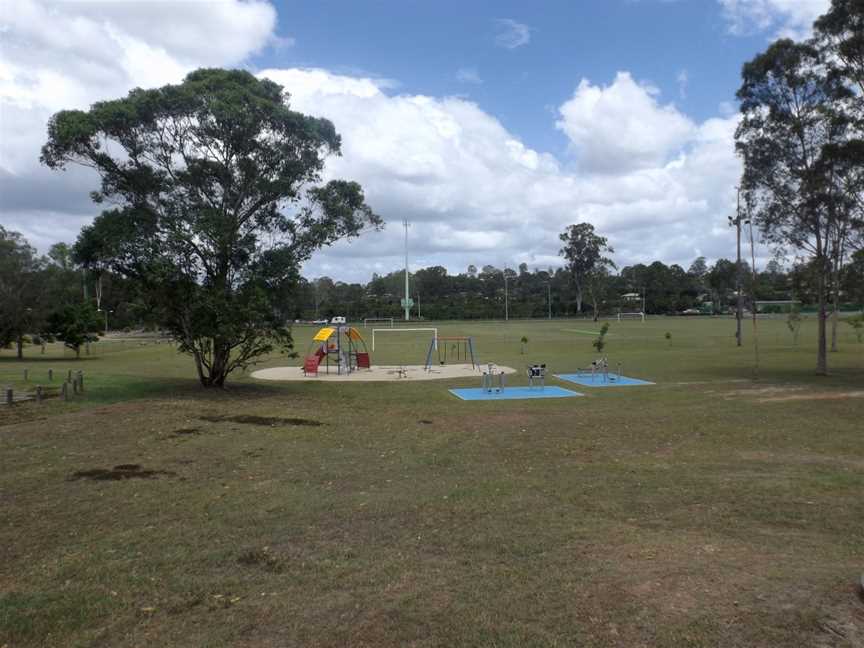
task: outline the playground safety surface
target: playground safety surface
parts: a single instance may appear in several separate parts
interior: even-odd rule
[[[448,391],[462,400],[472,401],[485,400],[507,400],[574,397],[585,396],[583,394],[556,386],[534,387],[517,386],[519,387],[507,387],[499,391],[494,390],[490,391],[482,388],[452,389]]]
[[[611,375],[608,380],[604,380],[602,375],[597,375],[593,376],[589,374],[578,373],[571,373],[569,374],[555,374],[555,378],[588,387],[606,387],[627,386],[652,385],[656,383],[629,377]]]
[[[479,377],[482,372],[479,366],[473,368],[471,364],[449,364],[445,365],[434,365],[428,372],[423,365],[404,365],[374,366],[370,369],[358,369],[349,374],[338,374],[332,365],[328,374],[323,366],[317,376],[305,376],[302,367],[295,366],[287,367],[276,367],[257,370],[250,375],[255,379],[275,381],[351,381],[355,382],[408,381]],[[495,371],[513,375],[517,370],[510,367],[495,365]]]

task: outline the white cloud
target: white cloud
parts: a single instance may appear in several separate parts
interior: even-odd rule
[[[772,37],[787,37],[795,39],[805,38],[811,34],[813,21],[829,9],[830,0],[719,0],[729,24],[729,29],[734,34],[741,35],[756,32],[766,31],[771,32]]]
[[[457,80],[462,83],[475,84],[482,84],[483,82],[476,67],[464,67],[458,69],[456,75]]]
[[[352,79],[316,71],[271,69],[259,73],[287,86],[295,109],[332,119],[343,139],[343,155],[328,162],[327,176],[357,179],[364,187],[369,203],[392,225],[407,217],[412,223],[410,243],[412,267],[439,264],[460,272],[470,263],[557,265],[558,234],[569,223],[590,220],[615,245],[617,261],[627,263],[657,260],[687,264],[700,253],[710,257],[726,254],[730,239],[724,220],[734,202],[733,187],[741,171],[732,146],[737,116],[695,124],[673,109],[658,105],[656,90],[634,82],[627,73],[620,73],[612,85],[602,89],[585,82],[579,87],[601,93],[597,103],[615,116],[634,111],[652,131],[675,132],[674,137],[636,136],[636,124],[628,124],[623,133],[603,124],[589,142],[597,167],[571,172],[553,156],[529,148],[477,105],[464,99],[388,94],[371,79]],[[393,225],[383,232],[335,246],[316,255],[305,270],[311,276],[323,275],[364,280],[373,272],[390,272],[401,265],[402,229]],[[605,144],[613,158],[625,162],[616,168],[609,159],[598,159]],[[334,91],[359,86],[365,91]],[[594,119],[597,115],[589,110],[584,117]]]
[[[603,87],[596,86],[586,79],[581,81],[572,98],[559,108],[560,119],[555,125],[566,134],[578,156],[580,168],[584,171],[618,173],[627,170],[663,166],[692,135],[695,125],[672,105],[660,105],[657,99],[660,91],[648,85],[636,83],[628,72],[619,72],[611,85]]]
[[[0,223],[20,230],[42,249],[59,238],[73,240],[78,228],[97,211],[80,187],[96,188],[96,178],[81,169],[56,174],[40,166],[38,159],[49,116],[61,109],[84,109],[97,100],[122,96],[135,86],[152,87],[178,81],[196,66],[234,66],[269,44],[279,44],[274,32],[277,14],[270,4],[261,0],[206,2],[192,0],[157,3],[70,1],[60,3],[43,0],[1,1],[0,30],[3,39],[0,60]]]
[[[498,46],[508,49],[514,49],[526,45],[530,42],[532,29],[527,25],[508,18],[499,18],[494,21],[496,32],[495,41]]]

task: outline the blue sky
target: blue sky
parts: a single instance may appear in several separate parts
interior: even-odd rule
[[[766,34],[758,31],[745,35],[732,35],[720,4],[706,0],[628,0],[574,1],[564,2],[341,2],[279,3],[279,33],[295,38],[295,46],[266,52],[254,61],[262,67],[318,67],[341,73],[395,80],[397,93],[466,96],[490,112],[529,146],[553,152],[565,150],[568,141],[555,128],[550,113],[571,95],[581,78],[608,83],[620,69],[630,71],[634,77],[657,86],[665,99],[699,122],[717,114],[722,102],[732,102],[739,82],[741,64],[766,46]],[[502,17],[528,26],[531,40],[523,46],[508,49],[495,45]],[[483,83],[459,81],[459,69],[474,69]],[[683,72],[688,79],[683,97],[679,79]]]
[[[273,0],[93,0],[57,3],[50,0],[18,0],[2,4],[0,25],[0,225],[21,232],[43,252],[56,241],[71,242],[99,211],[88,199],[98,180],[86,169],[54,174],[37,162],[47,122],[54,112],[124,95],[132,88],[178,83],[190,70],[205,66],[242,67],[283,84],[296,110],[331,119],[342,136],[342,156],[328,160],[323,179],[339,177],[360,181],[370,205],[391,225],[383,231],[319,251],[304,267],[304,274],[356,281],[399,268],[402,262],[401,219],[411,220],[411,266],[443,265],[454,273],[473,265],[549,267],[560,265],[558,234],[571,223],[589,222],[614,245],[618,266],[657,260],[687,266],[700,254],[712,260],[733,254],[734,238],[725,218],[733,211],[740,164],[734,153],[735,99],[741,65],[779,36],[804,37],[831,0],[573,0],[566,2],[363,0],[293,2]],[[762,262],[772,251],[762,248]]]

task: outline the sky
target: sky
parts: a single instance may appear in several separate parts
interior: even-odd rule
[[[589,222],[610,242],[618,267],[657,260],[687,267],[698,255],[713,260],[734,254],[734,238],[726,219],[734,210],[740,164],[733,149],[741,66],[778,37],[806,38],[814,19],[826,11],[830,0],[553,0],[538,3],[492,0],[422,2],[418,0],[180,0],[0,0],[0,225],[21,233],[43,253],[56,241],[72,242],[100,210],[88,199],[98,180],[84,168],[52,173],[37,161],[50,116],[59,109],[85,109],[95,101],[123,96],[131,89],[180,82],[186,73],[201,66],[240,67],[284,85],[293,109],[331,119],[342,137],[342,156],[328,159],[324,177],[356,180],[363,185],[368,203],[387,223],[385,230],[321,250],[303,267],[305,276],[364,282],[403,266],[403,219],[408,219],[410,267],[442,265],[454,274],[474,265],[560,267],[558,234],[572,223]]]

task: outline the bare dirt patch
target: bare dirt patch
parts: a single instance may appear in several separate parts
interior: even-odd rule
[[[94,481],[117,481],[129,479],[154,479],[163,476],[172,476],[175,474],[169,471],[144,469],[139,464],[119,464],[110,469],[96,468],[77,471],[70,476],[70,480],[86,479]]]
[[[212,415],[206,415],[197,417],[201,420],[214,423],[223,422],[227,422],[250,425],[275,427],[280,426],[302,426],[315,427],[324,425],[324,423],[311,419],[286,417],[272,417],[249,415],[223,416]]]
[[[200,428],[181,428],[174,430],[171,434],[174,436],[201,435],[201,432]]]

